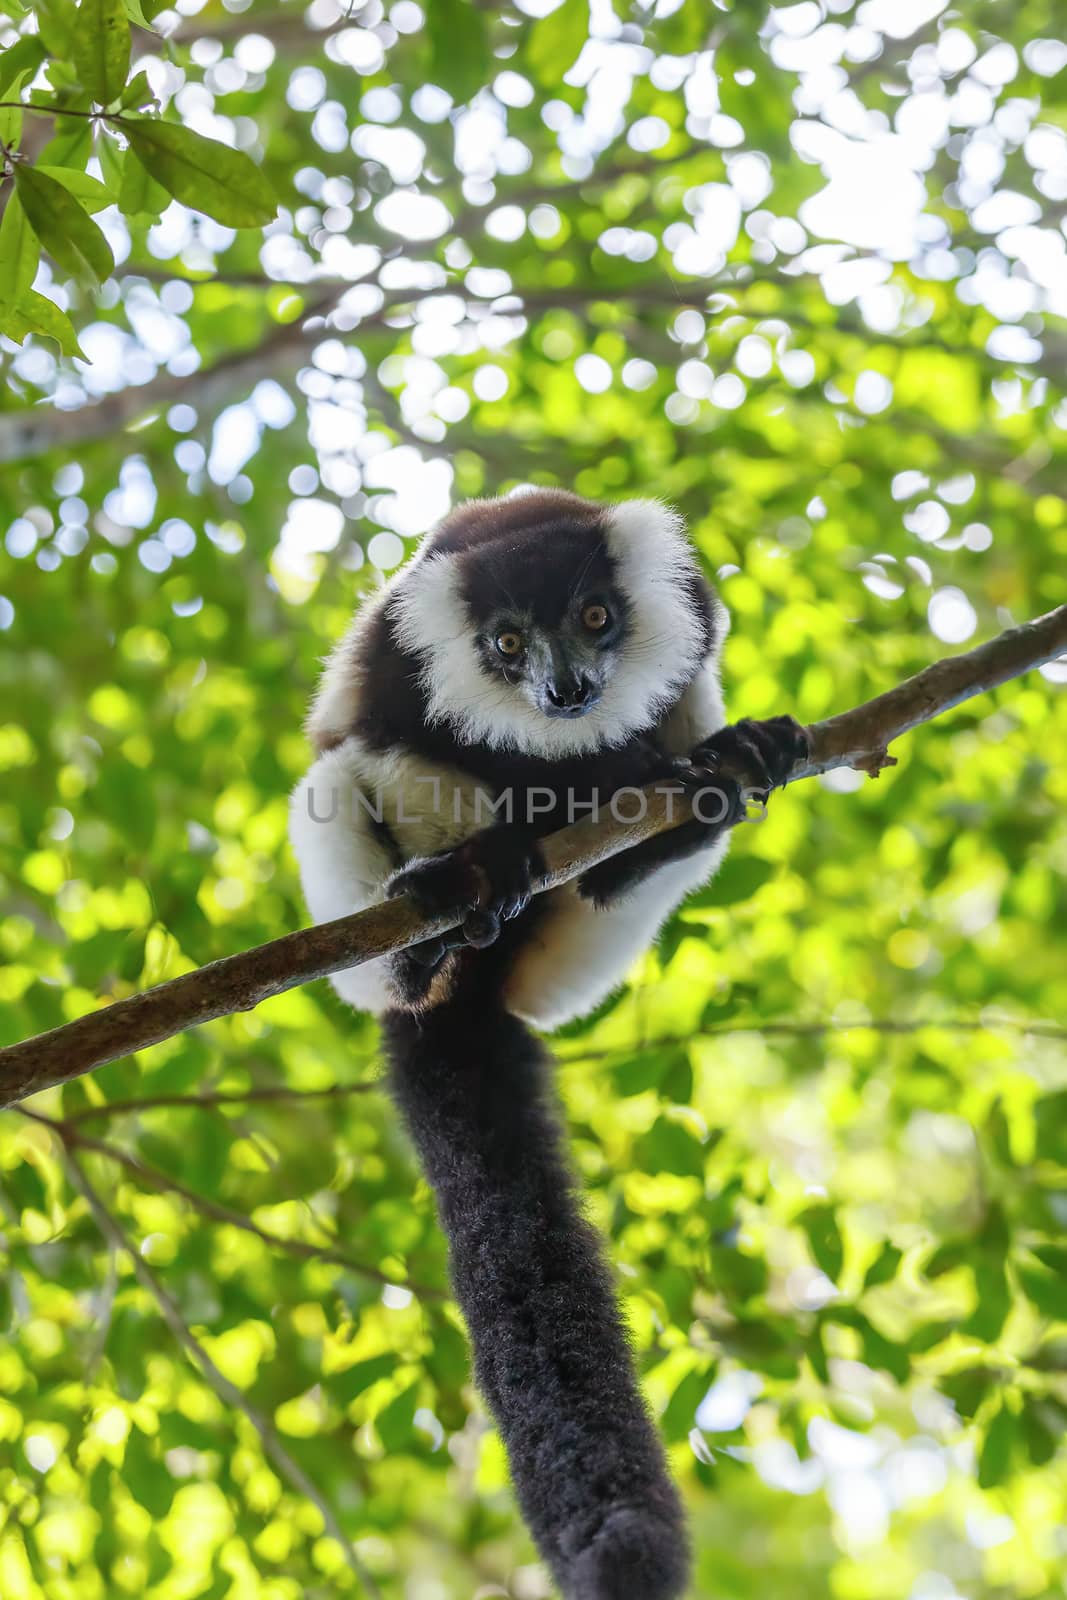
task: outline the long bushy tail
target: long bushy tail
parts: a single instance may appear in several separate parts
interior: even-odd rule
[[[393,1012],[384,1021],[393,1088],[434,1191],[449,1244],[454,1287],[472,1339],[476,1378],[502,1432],[522,1513],[567,1600],[673,1600],[685,1590],[689,1558],[682,1509],[636,1381],[632,1360],[598,1238],[580,1209],[552,1096],[548,1060],[535,1038],[494,1000],[486,1007],[457,998],[421,1017]]]

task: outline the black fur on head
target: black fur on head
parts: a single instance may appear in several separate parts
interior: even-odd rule
[[[497,503],[487,528],[482,504],[461,509],[441,532],[434,545],[454,550],[459,573],[459,588],[469,619],[480,668],[488,678],[517,687],[535,709],[552,719],[586,716],[597,705],[628,638],[630,610],[605,539],[603,512],[570,494],[532,493]]]

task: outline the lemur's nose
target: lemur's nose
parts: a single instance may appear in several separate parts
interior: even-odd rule
[[[595,690],[591,681],[583,676],[575,676],[569,678],[561,679],[548,685],[546,691],[548,700],[553,708],[562,713],[576,713],[589,708],[595,699]]]

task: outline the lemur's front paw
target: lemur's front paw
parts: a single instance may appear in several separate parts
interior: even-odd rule
[[[721,729],[694,750],[691,758],[694,766],[715,773],[725,766],[739,776],[749,790],[765,796],[770,790],[783,784],[794,765],[808,755],[806,730],[789,715],[763,720],[745,719]]]
[[[478,949],[493,943],[499,935],[502,922],[512,920],[527,908],[537,883],[544,875],[543,859],[536,843],[502,828],[476,835],[455,849],[410,864],[395,874],[385,887],[388,898],[407,894],[427,917],[454,915],[461,920],[462,935],[468,944]]]

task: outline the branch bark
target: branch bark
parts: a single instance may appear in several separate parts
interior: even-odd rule
[[[49,404],[0,415],[0,465],[34,457],[54,448],[64,449],[122,432],[150,413],[162,411],[183,399],[193,399],[198,409],[211,416],[236,392],[253,387],[261,378],[278,375],[300,364],[314,344],[329,336],[324,319],[341,296],[336,289],[309,304],[295,322],[270,328],[259,344],[224,357],[212,367],[183,376],[164,375],[143,386],[130,385],[102,399],[62,412]]]
[[[407,900],[398,898],[341,919],[286,935],[110,1005],[36,1037],[0,1050],[0,1106],[12,1103],[198,1025],[253,1006],[288,989],[441,934],[456,926],[456,918],[423,919]],[[787,783],[848,766],[874,774],[895,762],[887,747],[897,737],[969,699],[1067,654],[1067,608],[1066,604],[1036,620],[1014,628],[965,653],[942,660],[865,704],[808,728],[809,758],[793,767]],[[689,810],[674,791],[654,786],[644,792],[644,805],[636,821],[619,820],[615,815],[586,818],[548,837],[542,844],[549,873],[540,892],[564,884],[605,859],[684,820]]]

